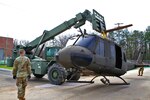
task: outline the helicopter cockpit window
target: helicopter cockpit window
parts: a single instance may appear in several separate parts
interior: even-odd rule
[[[86,36],[82,37],[82,35],[74,45],[79,46],[85,47],[86,48],[90,50],[91,51],[93,51],[94,48],[96,43],[96,37],[94,36]]]

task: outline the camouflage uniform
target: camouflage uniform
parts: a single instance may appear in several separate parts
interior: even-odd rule
[[[14,62],[13,69],[13,73],[12,71],[13,76],[16,76],[17,77],[16,82],[16,84],[18,88],[18,99],[21,100],[25,100],[24,95],[25,97],[25,89],[27,85],[27,77],[30,76],[31,72],[31,70],[30,61],[28,57],[24,56],[19,56],[19,58],[18,56]]]
[[[138,73],[139,73],[138,76],[143,76],[144,68],[144,66],[141,66]]]
[[[142,61],[138,63],[141,64],[141,65],[138,72],[138,76],[143,76],[144,68],[143,62]]]

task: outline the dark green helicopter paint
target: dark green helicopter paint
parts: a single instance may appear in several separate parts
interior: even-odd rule
[[[58,52],[55,57],[55,61],[51,63],[49,63],[50,69],[49,67],[48,75],[50,82],[50,83],[54,84],[59,85],[65,82],[66,78],[69,82],[84,82],[93,83],[95,78],[99,76],[103,76],[105,78],[101,79],[102,83],[107,84],[105,85],[110,85],[110,81],[105,77],[108,76],[114,76],[120,78],[124,83],[120,85],[126,85],[130,84],[128,83],[122,78],[121,79],[121,75],[124,75],[128,70],[136,68],[138,63],[131,63],[127,62],[126,57],[124,51],[119,45],[112,41],[106,38],[107,34],[107,32],[109,32],[125,28],[132,26],[132,24],[127,25],[123,26],[119,26],[119,27],[107,30],[106,29],[104,18],[98,13],[94,11],[93,14],[97,20],[93,21],[96,23],[92,27],[99,26],[96,28],[92,28],[103,35],[102,37],[98,35],[94,34],[87,34],[85,29],[83,33],[79,27],[81,34],[82,35],[77,35],[77,37],[72,45],[66,47],[58,51]],[[78,81],[80,77],[80,71],[84,68],[86,68],[94,72],[96,76],[90,81]],[[59,74],[58,80],[53,81],[51,77],[53,69],[54,70],[56,70],[56,67]],[[143,51],[140,53],[143,54]]]
[[[72,66],[70,67],[79,66],[84,67],[95,72],[100,75],[115,76],[119,76],[125,74],[127,70],[126,61],[124,55],[125,57],[123,50],[115,43],[106,39],[101,38],[100,36],[94,35],[86,35],[83,37],[81,36],[74,44],[61,50],[57,53],[57,62],[61,64],[63,66]]]
[[[131,63],[127,62],[124,50],[117,44],[115,42],[108,40],[110,39],[105,39],[97,35],[91,35],[86,33],[84,36],[79,36],[73,44],[64,48],[57,53],[56,58],[56,62],[60,67],[64,67],[66,69],[67,75],[68,73],[75,76],[77,75],[75,74],[81,70],[79,69],[86,68],[95,72],[96,76],[90,81],[88,82],[93,83],[93,79],[94,79],[98,76],[102,76],[105,78],[100,80],[104,83],[104,84],[109,85],[111,84],[109,80],[105,77],[108,76],[114,76],[119,78],[124,81],[124,83],[120,85],[126,85],[130,84],[128,83],[122,78],[120,76],[125,74],[127,71],[138,67],[138,63]],[[82,82],[73,79],[72,80],[70,76],[69,82]],[[140,54],[140,57],[141,59],[138,59],[137,62],[142,59],[142,56],[145,54],[143,53],[142,53],[144,49],[143,49]],[[54,81],[54,83],[52,82],[54,85],[55,83]],[[54,67],[55,69],[55,66],[51,66]]]

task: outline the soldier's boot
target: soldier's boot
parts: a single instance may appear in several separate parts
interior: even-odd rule
[[[140,76],[140,72],[141,70],[139,68],[138,75],[139,76]]]
[[[142,69],[140,72],[140,76],[142,76]]]
[[[25,100],[24,96],[22,99],[23,100]]]
[[[141,72],[141,76],[143,76],[143,72],[144,70],[142,68]]]
[[[17,99],[21,100],[25,100],[25,98],[24,97],[20,97]]]

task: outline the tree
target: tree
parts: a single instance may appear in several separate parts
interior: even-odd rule
[[[128,31],[128,29],[123,29],[125,30],[120,30],[109,33],[108,37],[113,41],[115,42],[125,49],[127,57],[127,58],[131,59],[129,58],[132,58],[132,54],[133,55],[131,51],[132,51],[132,45],[131,41],[132,43],[131,32]]]
[[[137,59],[140,52],[140,50],[142,46],[143,44],[144,46],[144,32],[136,30],[135,29],[132,33],[131,38],[132,38],[132,42],[133,54],[132,59],[135,60]]]
[[[74,34],[69,34],[65,35],[60,35],[55,38],[53,39],[55,40],[48,41],[46,44],[46,46],[52,46],[61,47],[61,48],[65,47],[65,46],[69,39],[73,37],[74,36],[76,35]]]
[[[134,30],[133,32],[130,32],[126,29],[122,30],[120,30],[109,33],[109,38],[118,44],[125,49],[126,55],[128,60],[129,59],[136,60],[139,54],[140,50],[142,46],[143,44],[144,46],[144,38],[145,36],[143,31]]]
[[[146,54],[145,59],[150,60],[150,26],[148,26],[145,32],[144,41],[145,42]]]
[[[24,40],[20,40],[14,39],[13,44],[14,42],[14,46],[21,45],[26,46],[29,42],[30,41]]]

